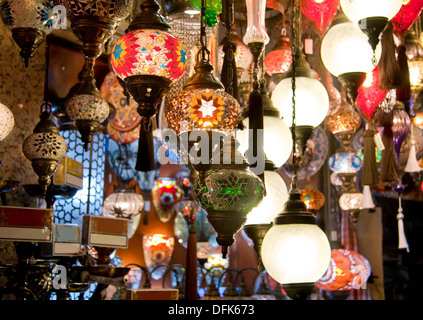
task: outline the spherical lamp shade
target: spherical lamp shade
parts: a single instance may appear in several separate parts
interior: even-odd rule
[[[263,263],[269,275],[278,282],[282,284],[297,284],[315,282],[324,274],[329,264],[331,253],[330,245],[325,234],[317,225],[305,224],[272,225],[263,240],[261,255]]]
[[[403,0],[358,0],[350,1],[352,0],[340,0],[341,7],[345,14],[352,22],[357,23],[361,20],[371,17],[385,17],[389,22],[399,11],[403,3]]]
[[[363,33],[357,25],[350,21],[345,21],[332,26],[323,37],[321,48],[321,57],[324,64],[328,71],[336,77],[345,74],[359,72],[367,74],[367,73],[372,71],[375,67],[372,60],[373,56],[373,52],[372,48],[368,42],[367,36]],[[377,64],[381,56],[382,49],[380,44],[377,45],[375,53],[376,63]]]
[[[278,168],[285,164],[292,152],[292,144],[293,144],[291,131],[285,121],[281,118],[268,116],[263,116],[263,126],[264,130],[263,132],[264,144],[263,146],[266,157]],[[244,128],[241,132],[236,132],[243,136],[240,140],[242,144],[238,150],[245,152],[249,147],[253,148],[249,143],[249,121],[247,117],[243,122]],[[275,146],[275,141],[279,142]]]
[[[131,219],[132,217],[141,213],[144,207],[144,200],[142,196],[132,191],[121,190],[120,192],[115,192],[107,196],[104,201],[103,206],[103,216],[114,216],[118,218],[124,218]]]
[[[14,121],[14,116],[10,109],[4,105],[0,103],[0,141],[4,140],[10,133],[12,130],[14,126],[15,120]]]
[[[410,130],[411,124],[410,117],[405,109],[404,105],[398,102],[397,103],[393,110],[393,121],[392,130],[394,143],[394,147],[399,161],[401,149],[402,145]]]
[[[185,131],[204,130],[219,130],[221,131],[226,130],[229,132],[233,131],[242,118],[242,109],[236,99],[222,89],[191,89],[189,90],[184,90],[179,94],[170,100],[166,107],[166,113],[165,113],[169,128],[173,130],[178,134]]]
[[[364,285],[370,276],[371,269],[369,261],[357,252],[345,249],[332,249],[330,263],[325,273],[316,283],[316,287],[317,287],[323,290],[334,291],[349,291],[354,289],[358,289]]]
[[[328,159],[328,163],[330,170],[336,173],[357,173],[361,169],[362,165],[362,161],[360,157],[356,153],[352,152],[337,152]]]
[[[1,17],[5,26],[12,31],[12,37],[21,50],[20,51],[20,55],[25,59],[25,66],[28,66],[29,61],[34,55],[36,50],[42,42],[45,36],[46,35],[51,33],[55,24],[56,14],[54,11],[54,1],[32,0],[6,0],[1,2]]]
[[[109,104],[105,100],[98,96],[94,95],[84,94],[79,95],[75,95],[68,100],[66,104],[66,110],[68,115],[71,119],[75,121],[82,120],[93,120],[97,122],[101,122],[107,119],[110,109]]]
[[[310,126],[317,127],[325,118],[329,109],[329,96],[323,84],[317,79],[306,77],[296,77],[296,126]],[[279,111],[281,116],[288,127],[292,127],[292,114],[293,110],[292,105],[292,88],[291,77],[288,77],[279,82],[272,93],[271,99],[274,105]]]
[[[187,55],[186,50],[181,41],[166,31],[155,29],[145,29],[143,30],[135,30],[126,34],[117,40],[113,47],[111,57],[111,64],[116,75],[122,79],[136,75],[153,75],[163,77],[170,80],[172,82],[180,78],[184,72],[187,66],[186,61]]]
[[[410,84],[412,90],[418,90],[423,88],[423,57],[419,57],[408,61],[409,74]]]
[[[257,207],[253,208],[247,217],[246,225],[259,224],[268,224],[272,223],[274,219],[284,208],[285,203],[288,199],[288,190],[286,185],[283,179],[277,171],[272,171],[264,170],[266,194],[261,203]]]

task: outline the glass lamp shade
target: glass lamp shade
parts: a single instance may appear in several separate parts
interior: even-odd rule
[[[377,65],[371,72],[367,73],[366,78],[362,85],[358,88],[358,94],[356,100],[356,105],[365,119],[369,120],[373,119],[379,105],[383,102],[387,95],[388,91],[382,90],[379,87],[379,69]]]
[[[403,3],[403,0],[373,0],[369,1],[365,0],[340,0],[341,7],[346,16],[354,23],[358,23],[360,20],[372,17],[385,17],[389,22],[399,11]]]
[[[218,130],[232,132],[237,124],[242,120],[242,109],[237,100],[227,93],[222,89],[198,89],[192,89],[184,90],[170,100],[166,106],[165,113],[169,128],[173,130],[178,134],[182,132],[198,130]]]
[[[194,216],[194,221],[190,221],[193,222],[195,221],[195,214],[199,211],[199,207],[195,200],[185,199],[183,199],[177,203],[174,207],[175,212],[180,215],[184,217],[189,218],[190,216]]]
[[[316,189],[306,188],[307,189],[303,189],[299,190],[301,194],[301,199],[306,205],[307,209],[313,211],[317,211],[321,209],[325,202],[325,198],[323,193]]]
[[[264,69],[267,74],[271,76],[274,74],[286,72],[289,68],[292,62],[292,58],[291,45],[288,38],[285,34],[282,34],[278,42],[273,49],[273,50],[268,53],[265,57],[263,62],[264,64]]]
[[[289,158],[291,154],[293,141],[292,140],[292,135],[287,124],[281,118],[270,116],[263,116],[263,126],[264,130],[263,132],[264,144],[263,146],[265,155],[270,161],[274,163],[277,168],[281,167]],[[240,138],[239,140],[240,144],[239,149],[243,154],[251,147],[252,149],[252,141],[249,145],[249,137],[252,133],[249,132],[249,121],[247,117],[243,122],[244,129],[237,132],[237,134]],[[276,140],[278,144],[274,144]]]
[[[11,111],[8,107],[3,104],[0,103],[0,141],[4,140],[10,133],[12,131],[15,122],[13,113]]]
[[[329,96],[323,84],[317,79],[305,77],[296,77],[296,126],[310,126],[317,127],[325,118],[329,109]],[[292,126],[292,114],[293,110],[292,105],[292,89],[291,76],[280,81],[274,89],[271,96],[274,107],[278,109],[283,120],[287,124],[288,128]]]
[[[39,30],[46,35],[53,31],[54,21],[56,16],[53,11],[54,5],[54,1],[34,0],[4,0],[1,4],[1,17],[4,24],[8,29],[23,28],[31,28]]]
[[[358,210],[361,208],[361,204],[363,199],[363,194],[358,192],[354,193],[343,193],[339,199],[339,205],[342,210],[347,211],[351,211]]]
[[[409,74],[410,84],[412,90],[419,90],[423,88],[423,57],[419,57],[408,61]]]
[[[328,159],[328,163],[330,170],[336,173],[357,173],[361,169],[362,165],[362,161],[360,157],[356,153],[352,152],[337,152]]]
[[[264,43],[264,45],[268,44],[270,39],[266,31],[265,24],[266,1],[262,0],[246,0],[247,12],[247,29],[245,34],[243,38],[243,42],[247,45],[251,43],[257,42]]]
[[[208,27],[212,27],[216,25],[217,23],[219,14],[222,12],[222,2],[219,0],[210,0],[205,2],[205,10],[206,22]],[[201,12],[201,0],[189,0],[189,2],[193,8]]]
[[[340,106],[337,110],[326,117],[324,122],[327,128],[335,135],[340,133],[349,132],[356,132],[360,127],[362,122],[359,114],[355,111],[351,105],[347,103],[345,99],[343,99]]]
[[[284,208],[285,203],[288,199],[288,190],[286,185],[283,179],[280,174],[275,171],[271,171],[265,170],[264,173],[265,181],[266,195],[258,206],[252,209],[250,213],[248,213],[247,218],[245,225],[260,224],[268,224],[272,223],[274,219]]]
[[[264,186],[260,179],[248,169],[244,170],[220,169],[213,169],[205,173],[207,174],[203,182],[198,178],[194,184],[194,194],[197,201],[208,213],[210,210],[219,211],[236,211],[246,215],[256,206],[262,201],[264,192]]]
[[[323,290],[336,291],[349,291],[354,289],[358,289],[363,286],[370,276],[371,270],[370,264],[368,260],[358,253],[354,251],[345,249],[332,249],[330,263],[324,275],[315,283],[317,287]]]
[[[115,0],[111,1],[97,0],[68,0],[64,1],[60,1],[66,6],[68,16],[72,19],[76,17],[85,16],[96,16],[107,17],[114,20],[120,21],[126,18],[129,14],[132,9],[133,0]]]
[[[66,101],[66,111],[68,115],[71,119],[75,121],[80,120],[92,120],[97,122],[101,122],[107,119],[109,114],[110,108],[107,102],[98,95],[90,94],[76,94]]]
[[[402,145],[410,130],[411,126],[411,121],[409,116],[402,103],[397,102],[397,103],[393,110],[393,117],[392,131],[393,135],[394,147],[399,160]]]
[[[157,234],[144,234],[143,237],[143,249],[145,262],[148,269],[151,274],[151,276],[154,280],[158,280],[162,277],[166,270],[166,268],[155,268],[161,265],[169,265],[171,260],[174,249],[174,237],[169,235]]]
[[[229,265],[229,259],[223,259],[221,254],[213,254],[209,256],[204,266],[206,270],[211,270],[209,269],[220,267],[224,269],[226,269]]]
[[[168,178],[160,177],[156,179],[156,180],[151,192],[152,194],[152,202],[154,206],[156,212],[160,220],[164,223],[168,222],[173,217],[174,211],[174,206],[181,200],[182,196],[182,189],[178,185],[175,178]]]
[[[336,172],[333,172],[330,176],[330,180],[331,184],[337,187],[341,187],[343,183],[339,176],[338,176]]]
[[[352,22],[348,21],[335,24],[326,33],[323,38],[321,46],[321,58],[327,70],[336,77],[345,74],[355,72],[368,73],[372,71],[375,67],[372,61],[374,53],[366,35],[362,32],[358,26]],[[375,52],[376,64],[380,61],[382,50],[380,42],[376,48]]]
[[[278,282],[282,284],[305,283],[315,282],[324,274],[330,261],[331,251],[329,242],[325,234],[317,225],[309,224],[280,224],[272,226],[264,237],[262,246],[261,255],[263,263],[269,275]]]
[[[115,192],[107,196],[104,201],[103,206],[103,216],[114,216],[118,218],[124,218],[131,219],[135,215],[141,214],[144,207],[144,200],[142,196],[132,191],[132,192],[124,190],[120,192]]]
[[[302,0],[301,11],[307,20],[312,21],[315,25],[316,29],[321,33],[319,34],[324,34],[337,12],[339,8],[339,0]]]
[[[418,113],[413,117],[412,121],[412,124],[418,128],[423,129],[423,112],[419,113]]]
[[[153,75],[163,77],[173,82],[181,77],[185,71],[187,66],[187,53],[185,48],[181,41],[169,33],[165,31],[154,29],[139,29],[127,33],[116,41],[112,49],[111,58],[111,65],[116,75],[123,80],[128,77],[138,75]]]

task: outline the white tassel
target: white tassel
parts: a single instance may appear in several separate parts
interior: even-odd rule
[[[414,139],[413,132],[413,126],[411,126],[411,148],[409,152],[409,155],[408,160],[406,166],[404,170],[406,172],[420,172],[422,169],[419,164],[416,155],[416,143]]]
[[[396,217],[398,221],[398,231],[399,243],[398,247],[399,249],[403,249],[405,248],[409,253],[409,248],[405,234],[404,230],[403,217],[404,219],[403,210],[401,204],[401,195],[399,198],[399,206],[398,213]]]

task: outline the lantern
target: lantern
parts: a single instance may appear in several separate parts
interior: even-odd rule
[[[166,268],[157,268],[162,265],[166,266],[170,263],[171,259],[174,249],[174,237],[169,235],[157,234],[145,234],[142,238],[144,257],[146,265],[153,279],[157,280],[161,278],[165,272]]]
[[[354,251],[345,249],[338,248],[331,251],[331,256],[330,263],[325,273],[316,283],[316,287],[326,291],[349,291],[363,287],[370,276],[371,270],[370,263],[365,257]]]
[[[350,21],[345,16],[341,15],[334,20],[331,27],[324,36],[321,45],[321,58],[327,70],[338,79],[343,88],[347,91],[347,95],[350,103],[354,106],[357,96],[357,91],[365,79],[366,74],[372,71],[377,64],[381,56],[381,45],[377,46],[374,53],[366,37],[356,24]]]
[[[174,211],[174,206],[181,200],[182,196],[182,191],[180,187],[176,184],[176,179],[172,178],[158,177],[151,191],[152,195],[152,201],[156,212],[160,220],[164,223],[168,222],[173,217]]]
[[[393,121],[392,130],[393,134],[394,146],[398,161],[398,168],[400,165],[400,158],[401,148],[404,141],[410,130],[411,125],[411,121],[409,116],[405,109],[404,104],[398,101],[393,110]]]
[[[322,35],[326,32],[328,27],[331,23],[337,12],[339,8],[339,0],[328,0],[324,1],[308,0],[302,0],[301,10],[306,19],[314,23],[317,30]]]
[[[30,59],[34,56],[35,52],[43,41],[46,35],[51,33],[57,21],[54,20],[58,18],[54,10],[54,6],[58,4],[58,1],[28,0],[6,0],[1,2],[1,17],[5,26],[12,31],[12,36],[17,45],[20,47],[20,54],[23,59],[27,68]]]
[[[301,197],[301,199],[305,204],[308,210],[312,212],[317,212],[323,206],[325,202],[325,198],[323,193],[316,189],[312,188],[303,188],[305,189],[300,189]]]
[[[242,155],[235,149],[235,139],[231,138],[231,143],[226,143],[221,150],[220,157],[218,164],[213,164],[210,170],[206,171],[204,178],[197,178],[194,184],[194,195],[199,205],[207,211],[208,215],[208,219],[215,229],[218,235],[216,240],[222,247],[222,255],[226,258],[228,247],[234,243],[233,235],[242,228],[247,219],[246,217],[249,212],[261,202],[264,196],[264,186],[262,182],[249,168],[249,166]],[[225,154],[230,156],[230,162],[223,161]]]
[[[286,34],[286,29],[282,27],[282,31],[279,39],[271,51],[265,56],[264,61],[264,71],[270,76],[288,71],[290,65],[292,61],[291,46],[289,39]]]
[[[118,77],[122,79],[127,90],[138,104],[138,112],[142,119],[137,162],[136,169],[140,171],[149,171],[154,169],[154,157],[153,138],[151,124],[151,118],[158,112],[157,108],[159,104],[169,91],[171,83],[180,78],[187,68],[186,50],[181,41],[169,33],[170,27],[165,18],[158,13],[160,6],[155,0],[146,0],[141,5],[141,13],[131,23],[126,34],[117,40],[112,50],[111,59],[112,68]]]
[[[122,218],[131,219],[133,216],[141,214],[144,207],[144,201],[143,197],[139,194],[135,193],[135,191],[130,189],[121,189],[114,192],[106,197],[103,204],[103,215],[108,216],[114,216],[118,218]]]
[[[208,0],[210,1],[206,1],[205,8],[205,17],[206,23],[208,27],[213,27],[217,24],[219,15],[222,11],[222,2],[219,0]],[[189,0],[189,2],[195,10],[201,11],[201,0]]]
[[[423,0],[407,0],[403,2],[400,11],[389,21],[392,23],[394,32],[402,39],[403,36],[415,22],[420,14],[423,4]]]

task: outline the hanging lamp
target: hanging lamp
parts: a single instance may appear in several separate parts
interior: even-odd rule
[[[232,135],[230,143],[225,143],[220,151],[220,158],[214,158],[214,162],[209,170],[205,172],[204,179],[197,178],[194,184],[194,195],[197,202],[207,213],[207,218],[218,234],[216,240],[218,244],[222,246],[222,256],[226,258],[229,246],[233,244],[234,240],[233,235],[240,230],[245,223],[247,214],[262,201],[265,192],[263,183],[258,176],[253,173],[249,168],[249,164],[236,148],[236,140]],[[230,156],[230,161],[226,158]]]
[[[25,139],[22,146],[22,150],[26,158],[31,161],[32,167],[34,171],[38,176],[38,182],[41,188],[41,192],[44,196],[47,194],[47,190],[51,182],[51,177],[54,173],[60,160],[67,155],[67,144],[64,138],[59,134],[59,130],[53,120],[53,116],[51,112],[51,106],[48,99],[48,83],[49,57],[49,38],[46,39],[45,67],[44,102],[41,106],[40,120],[35,127],[32,134]]]
[[[14,127],[15,121],[14,115],[8,107],[1,103],[0,104],[0,142],[2,141],[10,134]]]
[[[96,59],[102,54],[102,47],[113,35],[121,20],[127,16],[132,8],[132,1],[117,0],[111,3],[105,3],[99,0],[92,1],[92,3],[78,0],[64,1],[71,24],[72,31],[82,43],[81,51],[84,56],[85,62],[82,70],[79,76],[79,82],[71,88],[66,99],[65,105],[68,116],[74,121],[77,128],[81,135],[81,139],[84,144],[84,148],[87,152],[89,144],[92,142],[93,137],[99,126],[109,116],[110,110],[108,103],[102,97],[99,90],[96,85],[94,69]]]
[[[380,40],[381,35],[387,26],[389,21],[399,12],[403,4],[403,0],[357,0],[353,1],[349,0],[340,0],[341,7],[346,16],[354,23],[359,26],[363,33],[365,33],[374,52]]]
[[[323,38],[320,52],[323,63],[326,68],[333,76],[337,77],[342,87],[346,90],[349,103],[354,105],[357,97],[357,91],[364,81],[367,73],[371,72],[379,62],[382,53],[381,44],[377,46],[374,53],[366,37],[359,27],[348,19],[342,12],[333,22],[331,27],[326,33]]]
[[[141,5],[141,12],[130,24],[125,35],[118,39],[112,48],[111,61],[112,68],[118,77],[122,79],[127,90],[138,104],[138,113],[142,118],[136,169],[140,171],[151,171],[155,168],[152,128],[152,118],[157,114],[159,104],[169,91],[171,84],[182,76],[186,69],[187,63],[187,52],[181,41],[169,33],[170,27],[164,16],[159,13],[160,5],[154,0],[145,0]]]
[[[263,264],[270,276],[282,284],[283,288],[292,299],[308,299],[314,287],[314,283],[323,275],[330,261],[330,245],[325,233],[316,225],[316,217],[307,210],[305,203],[301,201],[301,195],[297,188],[295,150],[293,146],[293,171],[289,198],[285,205],[284,210],[275,219],[273,225],[266,234],[263,240],[261,256]],[[296,138],[296,57],[294,44],[292,66],[293,71],[292,84],[292,124],[291,129],[294,142]],[[292,0],[293,20],[297,17],[297,2]],[[296,30],[293,26],[293,43],[296,44]]]
[[[50,34],[53,30],[57,21],[54,20],[58,18],[54,10],[54,6],[59,4],[60,1],[30,0],[23,1],[19,0],[6,0],[1,2],[1,17],[5,26],[12,32],[12,36],[15,42],[20,47],[20,56],[24,59],[25,67],[28,67],[29,61],[34,55],[37,49],[45,39],[46,35]]]
[[[183,148],[190,151],[199,140],[205,142],[205,149],[201,150],[200,161],[197,159],[191,159],[193,168],[200,173],[200,178],[203,179],[205,172],[211,168],[212,163],[213,149],[216,148],[216,143],[220,149],[221,138],[231,133],[242,119],[242,109],[238,102],[233,96],[226,92],[222,82],[215,76],[213,67],[210,61],[210,52],[207,48],[206,41],[206,25],[204,19],[206,9],[203,5],[201,12],[201,24],[200,41],[201,47],[197,54],[194,73],[183,86],[183,90],[169,101],[165,107],[165,113],[169,129],[173,130],[179,137]]]

